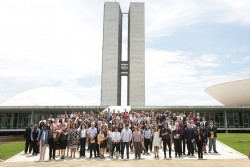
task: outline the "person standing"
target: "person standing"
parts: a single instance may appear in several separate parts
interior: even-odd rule
[[[208,135],[209,141],[209,152],[210,154],[213,146],[213,149],[214,153],[218,153],[216,149],[216,143],[217,131],[217,127],[213,125],[213,121],[211,119],[210,124],[208,127],[208,131],[209,131]]]
[[[52,130],[49,131],[49,137],[48,141],[49,145],[49,159],[50,161],[52,157],[55,161],[55,154],[57,142],[58,142],[58,138],[56,130],[56,126],[54,126],[50,125],[52,126]]]
[[[85,129],[85,125],[83,122],[80,127],[78,138],[80,145],[80,157],[85,157],[85,149],[86,143],[87,133],[87,129]]]
[[[99,153],[100,153],[99,155],[101,159],[105,158],[104,155],[105,151],[107,147],[107,137],[108,139],[107,133],[107,129],[106,125],[103,125],[98,135],[98,137],[100,141],[98,143],[100,144],[100,148]]]
[[[72,128],[69,132],[69,144],[71,155],[70,157],[72,157],[72,153],[74,158],[75,158],[75,153],[78,146],[77,137],[77,133],[76,124],[72,124]]]
[[[129,143],[132,139],[132,133],[131,129],[128,128],[128,124],[126,124],[124,129],[121,131],[122,144],[121,155],[122,160],[124,156],[124,150],[126,146],[127,159],[129,159]]]
[[[173,133],[174,141],[175,152],[175,156],[176,158],[178,153],[179,157],[181,156],[181,146],[182,148],[181,143],[181,136],[182,130],[181,132],[181,127],[179,127],[179,123],[177,121],[175,124],[175,130],[171,133]]]
[[[120,147],[121,135],[119,131],[118,132],[118,127],[115,127],[115,132],[113,132],[112,137],[112,144],[113,142],[112,146],[113,144],[111,155],[111,157],[113,157],[114,151],[116,148],[116,152],[120,152]]]
[[[40,159],[38,160],[43,161],[44,161],[44,159],[46,151],[46,147],[48,144],[48,138],[49,134],[48,127],[47,125],[44,125],[41,132],[40,143]]]
[[[146,128],[144,131],[143,136],[144,134],[144,138],[145,152],[147,154],[149,154],[148,150],[149,144],[150,146],[150,141],[152,137],[152,133],[150,128],[148,124],[147,123]]]
[[[134,130],[132,140],[134,146],[135,152],[135,159],[139,158],[140,160],[141,158],[141,149],[140,151],[141,145],[143,140],[141,132],[137,129],[139,129],[137,125],[135,128],[135,132]]]
[[[31,155],[37,155],[39,152],[39,144],[40,130],[38,127],[39,126],[35,124],[33,130],[31,132],[31,137],[33,150],[33,154]]]
[[[192,128],[191,127],[190,123],[187,123],[187,128],[185,130],[185,137],[187,145],[188,153],[187,155],[193,154],[191,155],[194,156],[194,144],[193,146],[194,138],[194,129]]]
[[[108,148],[109,152],[109,158],[111,158],[112,150],[113,146],[111,145],[113,144],[112,141],[112,134],[113,134],[112,130],[112,126],[111,126],[107,129],[109,129],[107,133],[108,137],[107,143],[108,141],[108,146],[109,150]]]
[[[31,136],[31,132],[33,128],[33,124],[32,123],[29,125],[30,126],[26,128],[24,135],[24,139],[26,140],[25,145],[25,152],[24,150],[25,154],[28,152],[28,147],[29,149],[29,153],[33,152],[32,151],[32,143]]]
[[[168,144],[169,152],[169,158],[173,158],[171,156],[171,149],[172,151],[171,146],[172,141],[171,137],[172,139],[171,131],[168,127],[168,125],[169,124],[165,123],[163,128],[161,130],[161,135],[163,143],[164,158],[166,158],[166,147]]]
[[[155,158],[158,157],[159,159],[159,154],[160,140],[160,133],[159,128],[156,124],[153,134],[153,144],[154,150]]]
[[[195,139],[198,149],[198,159],[203,159],[203,157],[202,146],[205,145],[204,134],[202,133],[204,133],[199,126],[198,128],[197,126],[197,131],[195,133]]]
[[[59,146],[61,150],[61,159],[65,159],[65,154],[68,141],[68,133],[65,127],[63,125],[62,132],[60,133],[59,140]]]
[[[93,150],[95,158],[97,157],[96,154],[96,144],[95,139],[97,135],[97,129],[95,127],[95,123],[93,122],[92,121],[91,126],[88,130],[87,135],[88,133],[88,138],[90,142],[89,145],[90,143],[89,147],[90,151],[90,157],[88,158],[92,158],[92,150]]]

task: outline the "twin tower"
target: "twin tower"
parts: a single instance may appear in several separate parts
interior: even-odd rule
[[[121,106],[121,77],[126,75],[127,79],[127,106],[145,106],[145,29],[144,6],[144,2],[130,2],[129,13],[122,13],[119,2],[105,2],[104,7],[103,35],[102,58],[102,68],[101,91],[101,106]],[[123,14],[128,14],[128,54],[127,61],[122,61],[122,26]]]

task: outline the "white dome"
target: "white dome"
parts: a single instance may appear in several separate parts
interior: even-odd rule
[[[63,90],[57,88],[43,87],[44,88],[39,88],[26,91],[11,98],[1,104],[0,105],[3,106],[36,106],[34,105],[43,106],[51,106],[70,105],[81,105],[84,103],[81,99],[74,95],[70,93]]]

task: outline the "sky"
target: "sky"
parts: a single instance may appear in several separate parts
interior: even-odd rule
[[[145,29],[146,99],[146,106],[157,105],[161,106],[184,105],[222,105],[205,92],[206,88],[220,83],[250,78],[250,0],[205,0],[201,1],[193,0],[145,0]],[[9,101],[15,97],[37,89],[47,91],[53,88],[67,92],[82,100],[79,105],[100,105],[101,89],[101,73],[104,0],[27,0],[0,0],[0,104],[13,105]],[[127,52],[127,18],[124,14],[123,33],[123,55],[125,60]],[[119,0],[123,12],[128,13],[130,0]],[[59,93],[52,98],[48,94],[48,100],[57,103],[63,95]],[[126,105],[126,90],[125,81],[123,81],[123,88],[122,105]],[[63,104],[67,103],[64,97]],[[137,0],[131,2],[142,2]]]

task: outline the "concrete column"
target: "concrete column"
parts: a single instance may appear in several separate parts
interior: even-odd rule
[[[228,133],[227,126],[227,113],[225,109],[224,111],[224,125],[226,132],[227,133]]]

